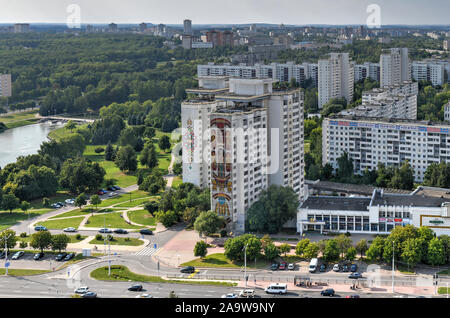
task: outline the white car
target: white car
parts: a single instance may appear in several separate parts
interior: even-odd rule
[[[12,256],[12,260],[16,260],[23,256],[24,254],[24,252],[23,251],[19,251],[17,252]]]
[[[136,298],[153,298],[153,296],[149,294],[143,294],[136,296]]]
[[[70,227],[66,228],[62,231],[67,232],[76,232],[77,231],[76,228]]]
[[[294,270],[295,268],[295,264],[291,263],[288,265],[288,270]]]
[[[82,287],[78,287],[80,288],[75,289],[74,293],[80,294],[84,294],[88,292],[89,288],[90,287],[84,286]]]
[[[75,200],[73,199],[67,199],[66,198],[65,203],[70,204],[74,204],[75,202]]]
[[[108,197],[113,197],[119,195],[117,193],[113,192],[112,192],[108,194]]]
[[[239,297],[237,295],[233,293],[228,293],[230,294],[225,294],[220,297],[222,298],[235,298]]]
[[[254,297],[255,293],[255,291],[253,290],[248,289],[246,290],[241,290],[239,294],[240,297],[250,298]]]
[[[333,271],[338,272],[340,271],[340,267],[339,264],[335,264],[333,267]]]

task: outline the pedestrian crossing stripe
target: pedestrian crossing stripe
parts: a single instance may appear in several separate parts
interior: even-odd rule
[[[159,249],[159,248],[156,249],[151,245],[148,246],[135,253],[134,255],[143,256],[151,256],[156,253]]]

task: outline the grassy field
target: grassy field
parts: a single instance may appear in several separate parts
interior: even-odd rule
[[[128,201],[114,206],[118,208],[123,207],[129,208],[139,206],[144,204],[150,201],[155,201],[155,200],[160,197],[159,196],[148,198],[134,200],[130,202],[131,201]]]
[[[66,212],[49,218],[49,219],[53,219],[66,217],[79,216],[85,216],[94,212],[95,213],[104,213],[116,211],[120,211],[122,209],[118,208],[119,209],[111,208],[106,208],[97,210],[94,208],[87,208],[80,210],[78,209]]]
[[[134,210],[136,211],[131,211],[127,212],[129,219],[133,222],[144,225],[151,226],[155,226],[156,224],[155,218],[146,210]]]
[[[20,112],[12,114],[5,116],[0,116],[0,122],[3,122],[7,127],[9,129],[15,128],[35,123],[38,119],[35,116],[38,111],[34,110],[35,111]]]
[[[174,178],[172,183],[172,187],[174,188],[178,188],[180,184],[181,186],[182,182],[182,177],[178,176]]]
[[[128,238],[128,239],[124,237],[114,237],[114,241],[110,241],[110,245],[116,245],[135,246],[139,246],[144,244],[144,242],[143,241],[136,238]],[[89,242],[89,244],[103,245],[105,243],[103,239],[102,240],[98,240],[94,239]]]
[[[181,264],[183,266],[206,267],[231,268],[241,268],[244,264],[240,262],[235,263],[225,257],[224,253],[217,253],[215,254],[207,255],[204,259],[200,259],[200,258]],[[255,262],[254,260],[252,261],[249,260],[247,263],[247,267],[252,268],[256,268],[261,269],[269,267],[270,264],[271,263],[264,259],[260,259]]]
[[[43,270],[25,269],[9,269],[8,271],[8,275],[13,276],[24,276],[37,275],[47,273],[51,271],[49,270]],[[5,275],[5,268],[0,268],[0,275]]]
[[[448,287],[439,287],[438,290],[438,294],[443,294],[445,295],[450,294],[450,287],[446,288]]]
[[[130,193],[119,195],[115,197],[109,199],[103,200],[99,207],[108,207],[117,204],[125,202],[130,202],[130,199],[133,200],[147,197],[150,195],[144,191],[136,190],[132,192],[131,191],[131,196],[130,198]],[[92,206],[86,206],[89,207],[94,207]]]
[[[55,229],[55,230],[59,229],[63,229],[69,227],[71,227],[78,228],[84,217],[75,217],[73,218],[52,220],[48,221],[40,222],[37,224],[44,226],[49,229]]]
[[[94,279],[106,281],[127,281],[140,282],[163,283],[167,283],[205,285],[227,286],[229,287],[236,286],[236,283],[221,282],[207,281],[191,281],[166,280],[160,277],[156,276],[149,276],[137,274],[132,272],[125,266],[117,265],[113,265],[111,268],[111,276],[108,276],[108,266],[98,268],[91,272],[90,275]]]
[[[9,211],[1,211],[0,214],[0,231],[1,231],[12,226],[21,221],[29,219],[28,218],[28,214],[29,212],[29,217],[30,219],[37,216],[44,214],[50,211],[52,211],[48,209],[42,209],[38,210],[31,210],[27,213],[22,212],[24,211],[18,210],[13,210],[13,212],[9,214]]]
[[[122,218],[122,214],[121,212],[113,213],[110,213],[102,215],[96,215],[92,216],[88,219],[89,223],[84,226],[89,227],[103,228],[105,226],[105,222],[107,228],[115,228],[134,229],[138,229],[142,228],[140,227],[126,223],[124,219]]]

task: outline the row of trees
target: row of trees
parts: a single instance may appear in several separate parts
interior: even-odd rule
[[[29,244],[32,248],[40,250],[42,252],[47,249],[52,249],[52,250],[61,252],[61,250],[65,250],[67,248],[67,244],[70,242],[70,238],[66,234],[61,234],[53,235],[48,231],[35,232],[37,233],[32,234],[31,239]],[[6,241],[6,244],[7,251],[15,247],[18,241],[15,231],[8,229],[0,232],[0,248],[4,249]]]

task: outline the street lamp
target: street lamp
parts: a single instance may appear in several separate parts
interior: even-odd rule
[[[247,288],[247,281],[246,266],[246,251],[248,246],[248,242],[244,247],[244,272],[245,284],[245,288]]]
[[[110,251],[110,237],[107,235],[105,238],[105,254],[106,252],[106,240],[108,243],[108,276],[112,275],[111,274],[111,268]]]
[[[394,241],[392,241],[392,246],[393,248],[392,255],[393,253],[392,258],[392,293],[394,293],[394,281],[395,269],[394,264],[395,260],[394,255],[395,257],[394,248],[395,248]]]
[[[14,234],[9,234],[11,235],[5,236],[5,268],[6,267],[5,271],[5,275],[8,276],[8,266],[6,266],[6,265],[8,262],[8,258],[7,243],[8,239]]]

